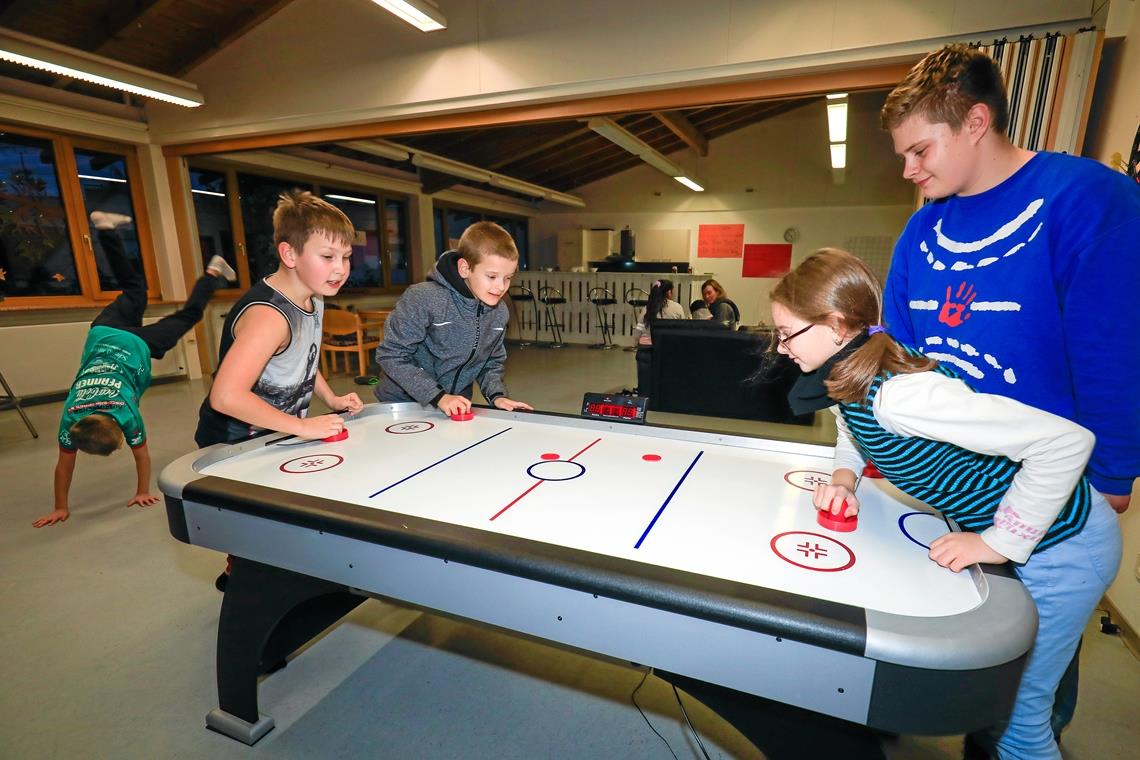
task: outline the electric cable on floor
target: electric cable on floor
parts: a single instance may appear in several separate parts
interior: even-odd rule
[[[697,731],[693,725],[685,709],[678,690],[676,686],[671,684],[674,693],[679,707],[688,727],[703,755],[706,760],[712,760],[702,743]]]
[[[661,733],[653,726],[637,701],[636,696],[637,692],[642,688],[648,677],[650,670],[646,669],[641,680],[632,692],[630,697],[631,701],[641,715],[643,719],[650,728],[663,742],[675,760],[679,759],[669,743]]]

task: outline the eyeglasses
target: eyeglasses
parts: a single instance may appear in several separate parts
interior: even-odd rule
[[[801,329],[786,337],[781,337],[777,333],[776,338],[779,344],[787,348],[789,343],[795,338],[805,333],[813,327],[815,326],[815,323],[809,323],[808,325]]]

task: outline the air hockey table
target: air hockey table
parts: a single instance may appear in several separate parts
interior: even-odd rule
[[[927,558],[928,543],[956,526],[881,480],[863,479],[857,489],[863,506],[856,531],[836,533],[818,526],[810,490],[831,471],[832,447],[541,413],[476,408],[473,420],[460,422],[413,404],[372,404],[347,424],[349,439],[329,444],[274,434],[193,452],[166,466],[159,479],[173,537],[234,556],[220,615],[216,659],[220,706],[207,715],[207,726],[251,745],[274,726],[258,709],[257,679],[371,595],[624,660],[886,731],[916,734],[960,734],[1006,718],[1036,629],[1036,609],[1021,583],[1007,569],[973,566],[956,575]]]

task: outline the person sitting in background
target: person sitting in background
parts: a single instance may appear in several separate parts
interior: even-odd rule
[[[705,304],[714,319],[734,328],[740,322],[740,312],[735,303],[728,298],[724,289],[715,279],[707,279],[702,285],[701,292]]]
[[[693,301],[690,305],[690,318],[696,320],[707,320],[712,318],[712,314],[707,307],[703,299],[699,299]]]
[[[649,386],[649,378],[652,356],[652,326],[659,319],[685,319],[684,308],[672,299],[674,288],[673,282],[664,278],[653,282],[647,301],[647,305],[635,330],[638,334],[636,361],[639,393],[644,393]]]

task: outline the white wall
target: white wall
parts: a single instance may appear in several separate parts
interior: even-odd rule
[[[1101,111],[1090,118],[1096,133],[1090,136],[1088,144],[1092,148],[1088,155],[1110,165],[1113,153],[1121,153],[1126,162],[1136,131],[1140,125],[1140,11],[1135,0],[1113,0],[1133,5],[1130,27],[1118,53],[1114,69],[1097,83],[1104,89],[1098,94],[1097,103],[1104,103]],[[1140,481],[1133,492],[1131,509],[1122,516],[1120,521],[1124,536],[1124,558],[1117,578],[1107,595],[1124,617],[1132,631],[1140,633]]]
[[[651,3],[622,0],[498,0],[475,3],[465,0],[439,0],[449,28],[428,34],[421,33],[366,0],[296,0],[186,75],[202,89],[207,105],[191,110],[158,104],[147,107],[154,135],[163,142],[287,131],[318,126],[382,121],[420,114],[453,112],[675,86],[781,75],[821,68],[845,68],[856,62],[911,58],[937,46],[940,39],[976,36],[988,31],[1090,19],[1092,0],[908,0],[705,0],[657,0]]]
[[[693,193],[650,166],[639,166],[577,190],[587,202],[586,209],[563,211],[549,204],[531,224],[533,266],[553,266],[557,230],[580,227],[629,227],[636,233],[654,229],[690,229],[689,257],[694,273],[712,273],[742,310],[745,323],[769,322],[767,295],[775,279],[741,277],[742,259],[696,258],[698,230],[700,224],[745,224],[745,243],[782,243],[784,231],[792,226],[801,233],[793,248],[793,264],[824,245],[844,247],[851,237],[896,238],[913,209],[913,186],[901,179],[901,168],[894,156],[888,137],[878,127],[877,115],[886,93],[864,93],[851,95],[848,131],[849,155],[844,184],[835,184],[830,166],[825,105],[820,100],[711,141],[708,156],[700,159],[689,149],[669,156],[706,183],[707,192]]]

